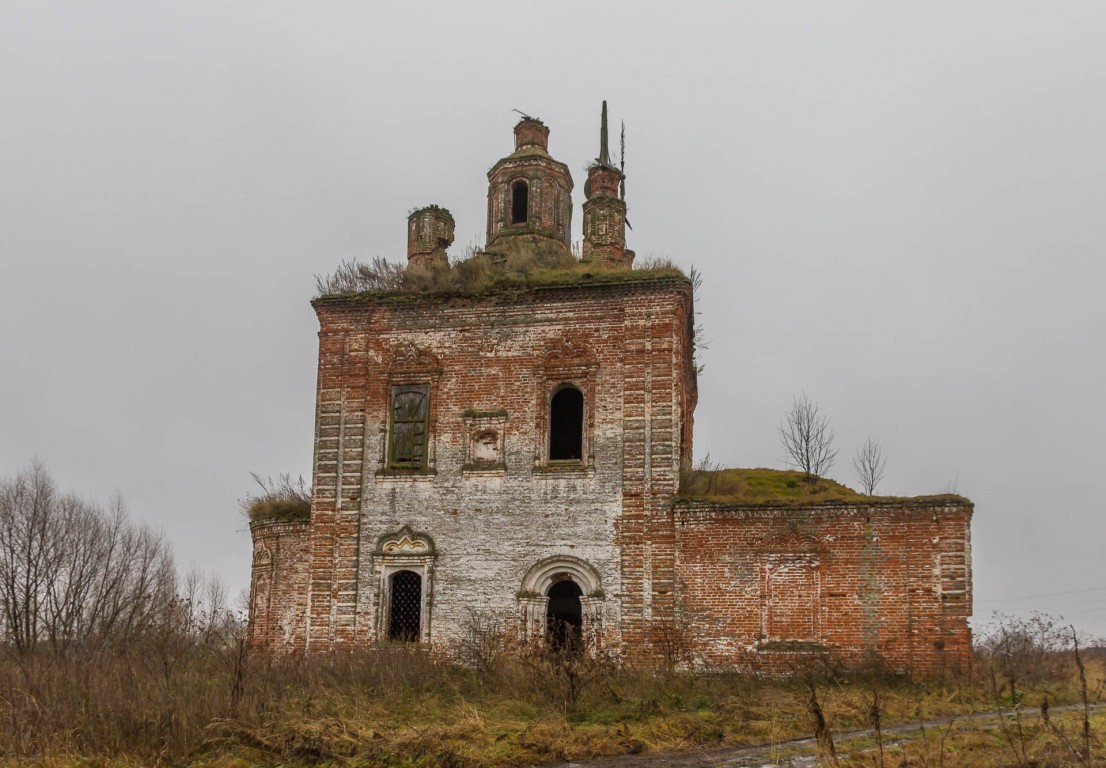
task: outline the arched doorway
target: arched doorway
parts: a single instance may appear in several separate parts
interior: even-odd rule
[[[549,647],[556,651],[573,651],[582,647],[582,607],[580,599],[583,593],[580,587],[570,579],[555,582],[547,592],[548,601],[546,621],[546,636]]]
[[[422,576],[410,570],[401,570],[391,575],[388,635],[389,640],[397,642],[420,642],[421,636]]]

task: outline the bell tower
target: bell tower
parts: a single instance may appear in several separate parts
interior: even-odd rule
[[[582,261],[615,268],[629,268],[632,264],[635,253],[625,247],[626,212],[627,208],[624,197],[624,173],[610,162],[608,144],[607,103],[603,101],[601,122],[600,155],[589,168],[585,191],[586,200],[583,205],[583,246]]]
[[[548,246],[570,253],[570,244],[573,182],[568,167],[548,154],[549,128],[537,118],[524,116],[515,127],[515,151],[495,164],[489,172],[488,215],[486,249],[490,252],[505,252],[513,245]]]

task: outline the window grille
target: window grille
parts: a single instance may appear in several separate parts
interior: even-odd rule
[[[422,577],[413,571],[403,570],[394,574],[391,578],[388,636],[389,640],[399,642],[418,642],[421,638]]]

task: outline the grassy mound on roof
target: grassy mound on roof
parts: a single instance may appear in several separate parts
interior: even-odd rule
[[[309,501],[261,498],[256,498],[247,510],[247,516],[251,522],[309,522],[311,505]]]
[[[667,277],[688,279],[684,272],[667,259],[645,259],[633,269],[614,269],[577,260],[562,248],[540,243],[515,245],[499,253],[477,253],[448,265],[409,267],[378,258],[366,263],[356,261],[342,262],[333,274],[322,276],[316,275],[317,299],[357,296],[374,299],[387,297],[474,296],[538,287],[582,284],[623,283]]]
[[[681,474],[680,499],[707,501],[734,505],[783,504],[816,505],[824,503],[861,503],[907,501],[947,501],[952,503],[967,502],[965,498],[954,495],[942,495],[915,497],[867,496],[833,480],[822,478],[808,479],[801,471],[765,469],[713,468],[691,470]]]
[[[248,495],[239,501],[240,507],[251,523],[270,522],[306,522],[310,520],[311,500],[311,490],[302,477],[294,478],[284,473],[276,478],[262,476],[256,473],[250,473],[262,490],[262,493]]]

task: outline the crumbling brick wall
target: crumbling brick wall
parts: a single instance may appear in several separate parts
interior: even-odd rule
[[[285,652],[302,648],[305,630],[310,543],[308,522],[273,521],[252,522],[250,526],[253,543],[248,629],[250,645]]]
[[[557,557],[582,585],[587,619],[608,644],[641,639],[652,616],[671,614],[673,546],[669,502],[678,485],[681,439],[687,438],[689,405],[691,287],[683,277],[635,277],[474,297],[325,298],[314,302],[321,324],[307,650],[354,647],[375,642],[386,632],[389,574],[406,565],[421,575],[425,596],[423,641],[441,647],[458,640],[472,611],[531,621],[544,597],[527,584],[542,582],[544,562]],[[388,461],[389,397],[396,382],[425,385],[431,402],[425,468],[398,472]],[[547,461],[549,396],[565,382],[581,388],[585,402],[585,456],[576,466]]]
[[[784,668],[808,655],[826,653],[848,664],[878,660],[890,667],[924,673],[966,668],[971,659],[971,638],[967,620],[971,613],[970,502],[940,498],[817,506],[732,506],[686,501],[675,506],[680,625],[700,660],[710,666]]]

